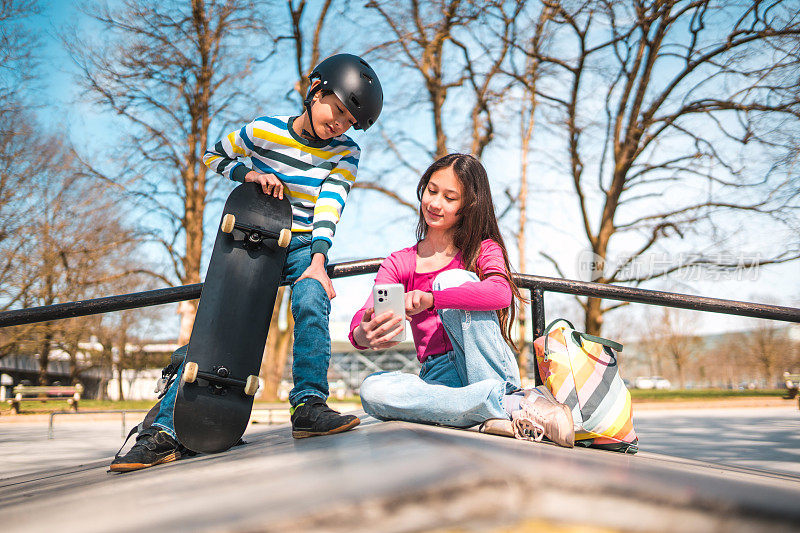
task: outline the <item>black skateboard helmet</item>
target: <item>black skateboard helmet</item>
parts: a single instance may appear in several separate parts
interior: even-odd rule
[[[366,130],[375,123],[382,110],[383,94],[380,82],[375,72],[364,60],[357,56],[349,54],[336,54],[324,60],[316,66],[308,78],[313,82],[316,78],[322,82],[309,91],[304,103],[310,114],[310,107],[311,99],[318,90],[331,91],[339,98],[356,120],[355,129]]]

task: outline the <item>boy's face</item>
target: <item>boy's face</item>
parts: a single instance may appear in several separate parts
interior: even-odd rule
[[[330,139],[343,134],[352,126],[356,124],[356,120],[346,108],[335,94],[328,94],[321,97],[321,92],[317,92],[314,97],[314,104],[311,109],[314,128],[318,136],[323,139]]]

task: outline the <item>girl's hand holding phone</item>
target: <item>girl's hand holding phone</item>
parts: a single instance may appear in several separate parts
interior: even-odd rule
[[[376,316],[373,308],[367,308],[363,316],[362,320],[358,328],[354,332],[355,339],[358,344],[376,350],[386,349],[396,345],[400,342],[391,339],[401,334],[405,329],[404,317],[395,316],[390,310]]]
[[[434,302],[432,293],[419,290],[413,290],[405,294],[405,303],[406,315],[410,317],[430,308],[433,306]]]

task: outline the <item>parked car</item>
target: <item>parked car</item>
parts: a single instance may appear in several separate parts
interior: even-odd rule
[[[672,388],[671,382],[665,378],[658,376],[654,376],[650,378],[653,382],[654,388],[660,390],[667,390]]]
[[[639,376],[634,381],[634,387],[638,389],[651,389],[666,390],[672,388],[671,382],[665,378],[658,376],[649,376],[651,377]]]

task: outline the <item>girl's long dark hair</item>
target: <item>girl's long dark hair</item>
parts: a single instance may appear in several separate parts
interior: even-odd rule
[[[501,275],[496,273],[485,274],[479,271],[477,261],[482,240],[489,239],[495,241],[501,248],[505,264],[505,272],[502,276],[508,281],[515,299],[524,300],[511,276],[511,269],[506,248],[497,222],[487,174],[482,164],[473,155],[454,153],[438,159],[423,174],[417,186],[417,195],[420,205],[416,236],[419,242],[427,236],[428,228],[421,210],[421,199],[432,175],[441,169],[451,168],[460,181],[463,190],[461,207],[459,211],[460,218],[454,230],[454,245],[461,251],[464,268],[476,273],[481,281],[490,275]],[[516,305],[512,298],[512,306],[497,311],[504,340],[518,350],[516,344],[512,339],[512,329],[516,314]]]

